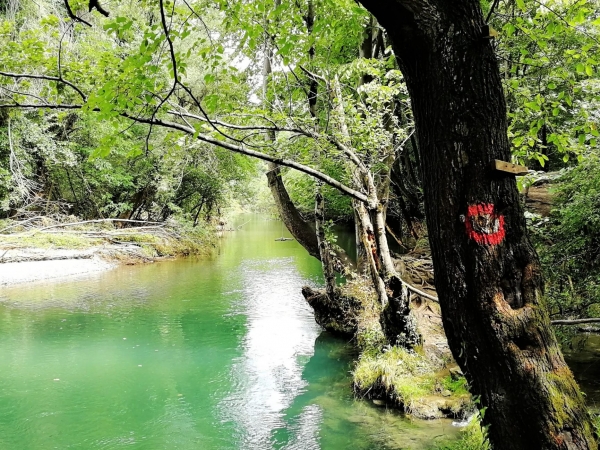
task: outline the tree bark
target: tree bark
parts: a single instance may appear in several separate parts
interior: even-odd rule
[[[268,181],[271,192],[281,218],[288,230],[296,240],[307,250],[310,255],[320,259],[319,247],[315,231],[302,217],[290,198],[282,179],[279,166],[273,163],[269,163],[269,171],[267,174]]]
[[[360,0],[388,32],[411,97],[419,142],[428,230],[445,330],[454,356],[471,383],[471,389],[487,410],[484,419],[490,426],[489,435],[495,449],[597,449],[596,438],[581,394],[556,342],[547,313],[541,303],[543,285],[538,258],[529,240],[514,178],[493,172],[488,166],[493,159],[510,161],[510,148],[507,136],[506,107],[493,46],[481,35],[484,21],[478,0],[445,1],[441,0]]]
[[[326,293],[331,302],[335,302],[336,281],[332,258],[332,252],[326,239],[324,225],[324,215],[325,209],[324,202],[324,198],[321,191],[321,184],[318,184],[315,196],[315,221],[316,233],[320,255],[326,287]]]
[[[357,227],[357,231],[359,234],[361,243],[365,253],[365,257],[369,271],[370,276],[380,304],[385,307],[388,302],[388,298],[385,283],[380,274],[381,267],[378,249],[370,217],[366,208],[363,202],[353,201],[353,205]]]

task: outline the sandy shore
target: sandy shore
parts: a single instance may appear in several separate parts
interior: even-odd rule
[[[116,267],[118,263],[102,257],[108,250],[104,247],[95,247],[83,250],[45,249],[26,248],[12,249],[0,249],[0,286],[5,286],[40,281],[59,279],[106,271]]]
[[[76,259],[52,260],[0,264],[0,286],[4,286],[37,281],[56,279],[92,273],[106,271],[116,266],[97,257],[89,259]]]

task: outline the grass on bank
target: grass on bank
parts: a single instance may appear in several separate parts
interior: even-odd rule
[[[25,248],[85,250],[94,247],[109,245],[113,247],[132,245],[139,247],[144,256],[151,257],[197,255],[208,254],[216,244],[217,234],[215,225],[206,224],[196,227],[183,223],[173,221],[155,226],[127,227],[119,227],[118,223],[109,222],[72,224],[81,221],[73,217],[67,217],[59,221],[48,219],[38,223],[22,226],[17,222],[6,220],[0,221],[0,229],[11,229],[9,234],[0,234],[0,248]],[[60,227],[45,229],[56,225],[67,225]],[[117,260],[118,255],[114,255]]]
[[[75,234],[66,233],[64,234],[45,233],[29,234],[18,234],[0,235],[0,247],[27,248],[40,248],[44,249],[53,248],[69,249],[84,250],[102,244],[106,240],[99,238],[92,238]]]
[[[359,358],[353,371],[353,384],[358,395],[369,398],[383,398],[401,408],[406,412],[421,418],[431,418],[440,417],[443,413],[460,416],[470,409],[470,397],[464,377],[453,377],[446,368],[435,367],[419,348],[412,351],[400,347],[388,346],[379,321],[381,308],[376,301],[374,293],[365,287],[366,283],[351,281],[343,287],[344,293],[358,299],[363,304],[358,319],[358,328],[355,339],[360,352]]]

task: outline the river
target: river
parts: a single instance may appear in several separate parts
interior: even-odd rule
[[[395,411],[375,406],[371,402],[354,399],[349,385],[354,348],[348,343],[320,330],[300,292],[301,286],[322,284],[320,264],[294,241],[276,242],[275,237],[289,236],[280,223],[254,216],[238,230],[227,234],[212,258],[169,261],[141,266],[123,266],[106,273],[54,283],[41,283],[0,289],[0,450],[86,449],[258,449],[426,449],[445,438],[458,435],[450,420],[412,421]]]

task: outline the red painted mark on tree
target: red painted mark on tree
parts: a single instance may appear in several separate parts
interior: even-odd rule
[[[468,206],[467,215],[465,223],[468,236],[476,242],[480,244],[497,245],[503,241],[505,236],[505,227],[504,216],[496,213],[495,208],[493,204],[479,204]]]

